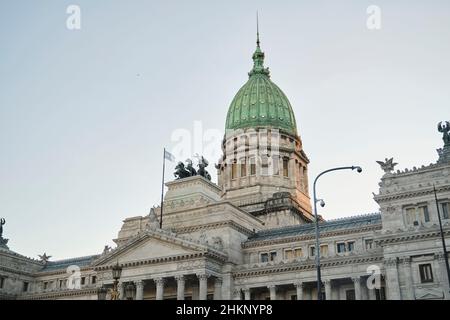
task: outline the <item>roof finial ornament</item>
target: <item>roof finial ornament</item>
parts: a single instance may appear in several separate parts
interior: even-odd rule
[[[259,23],[258,10],[256,13],[257,30],[257,41],[256,41],[258,49],[260,46],[259,31]]]

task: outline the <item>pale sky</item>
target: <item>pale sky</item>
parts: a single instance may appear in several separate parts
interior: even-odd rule
[[[379,180],[383,173],[375,161],[393,156],[400,169],[436,162],[436,149],[442,146],[441,136],[436,129],[437,121],[450,120],[450,1],[331,1],[119,1],[105,0],[37,1],[1,0],[0,9],[0,216],[7,218],[4,233],[12,250],[34,258],[45,251],[56,259],[100,253],[106,243],[112,245],[124,218],[148,213],[150,207],[159,203],[163,146],[173,148],[172,133],[182,128],[193,131],[194,121],[201,121],[203,129],[224,130],[226,112],[233,97],[248,78],[247,73],[252,67],[251,56],[255,47],[255,12],[259,9],[261,44],[273,81],[285,92],[293,107],[305,151],[310,159],[310,182],[320,171],[336,166],[357,164],[363,167],[363,173],[339,172],[324,176],[318,184],[318,194],[328,204],[319,212],[327,219],[379,211],[371,192],[377,192]],[[81,30],[68,30],[66,9],[71,3],[81,7]],[[368,5],[378,5],[381,10],[381,30],[369,30],[366,26]],[[209,159],[211,176],[216,180],[215,159]],[[172,179],[172,164],[166,170],[167,181]]]

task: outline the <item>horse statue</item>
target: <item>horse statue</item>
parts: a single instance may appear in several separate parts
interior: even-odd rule
[[[190,176],[190,172],[187,170],[186,169],[184,163],[180,162],[178,162],[177,167],[176,165],[174,175],[178,181],[178,179],[182,179]]]
[[[186,169],[190,174],[190,176],[194,176],[197,175],[197,171],[196,170],[193,166],[193,161],[190,159],[188,159],[186,160],[187,166],[185,167]]]
[[[209,163],[202,155],[201,157],[198,164],[199,170],[198,168],[197,174],[204,177],[205,178],[209,180],[211,180],[211,176],[210,175],[206,169],[206,168],[209,164]]]

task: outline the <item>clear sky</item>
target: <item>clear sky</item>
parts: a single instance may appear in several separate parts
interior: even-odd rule
[[[5,217],[4,234],[12,250],[33,257],[46,252],[56,259],[99,253],[105,244],[111,244],[126,217],[147,214],[150,207],[159,202],[163,146],[173,149],[172,133],[182,128],[193,131],[194,121],[201,121],[203,129],[224,130],[226,112],[234,95],[245,82],[252,65],[251,56],[255,47],[255,11],[259,10],[262,48],[266,54],[266,66],[270,67],[272,79],[285,92],[293,106],[305,151],[310,159],[310,181],[319,172],[333,166],[359,164],[364,173],[340,172],[321,178],[317,193],[328,203],[320,212],[327,219],[378,211],[371,192],[377,192],[379,179],[383,173],[375,161],[392,156],[399,164],[398,169],[436,162],[436,148],[443,146],[441,137],[436,129],[437,121],[450,119],[450,4],[449,0],[417,1],[261,1],[119,1],[103,0],[39,1],[1,0],[0,5],[0,216]],[[81,7],[81,30],[70,30],[66,28],[67,8],[71,3]],[[368,5],[378,5],[381,10],[381,30],[369,30],[366,26]],[[173,164],[167,168],[167,178],[172,179]],[[216,171],[211,164],[210,171],[215,181]]]

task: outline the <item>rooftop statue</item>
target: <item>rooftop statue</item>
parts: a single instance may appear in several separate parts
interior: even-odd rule
[[[5,220],[6,219],[2,218],[0,220],[0,238],[2,238],[3,232],[3,225],[5,224]]]
[[[448,121],[438,122],[438,131],[442,133],[443,133],[444,148],[445,147],[450,147],[450,122]]]
[[[383,169],[385,173],[391,173],[394,169],[394,167],[399,163],[394,163],[393,160],[393,158],[387,159],[389,158],[385,158],[385,161],[376,161],[381,167],[382,171]]]
[[[47,256],[45,252],[44,253],[43,255],[38,255],[41,261],[42,262],[46,264],[49,260],[51,257],[52,256]]]
[[[198,170],[194,169],[193,162],[190,158],[185,161],[188,164],[186,165],[182,162],[178,162],[177,166],[175,168],[174,176],[175,176],[177,180],[193,176],[199,175],[211,181],[211,177],[206,168],[209,164],[209,162],[202,156],[195,156],[199,158],[198,165]]]

